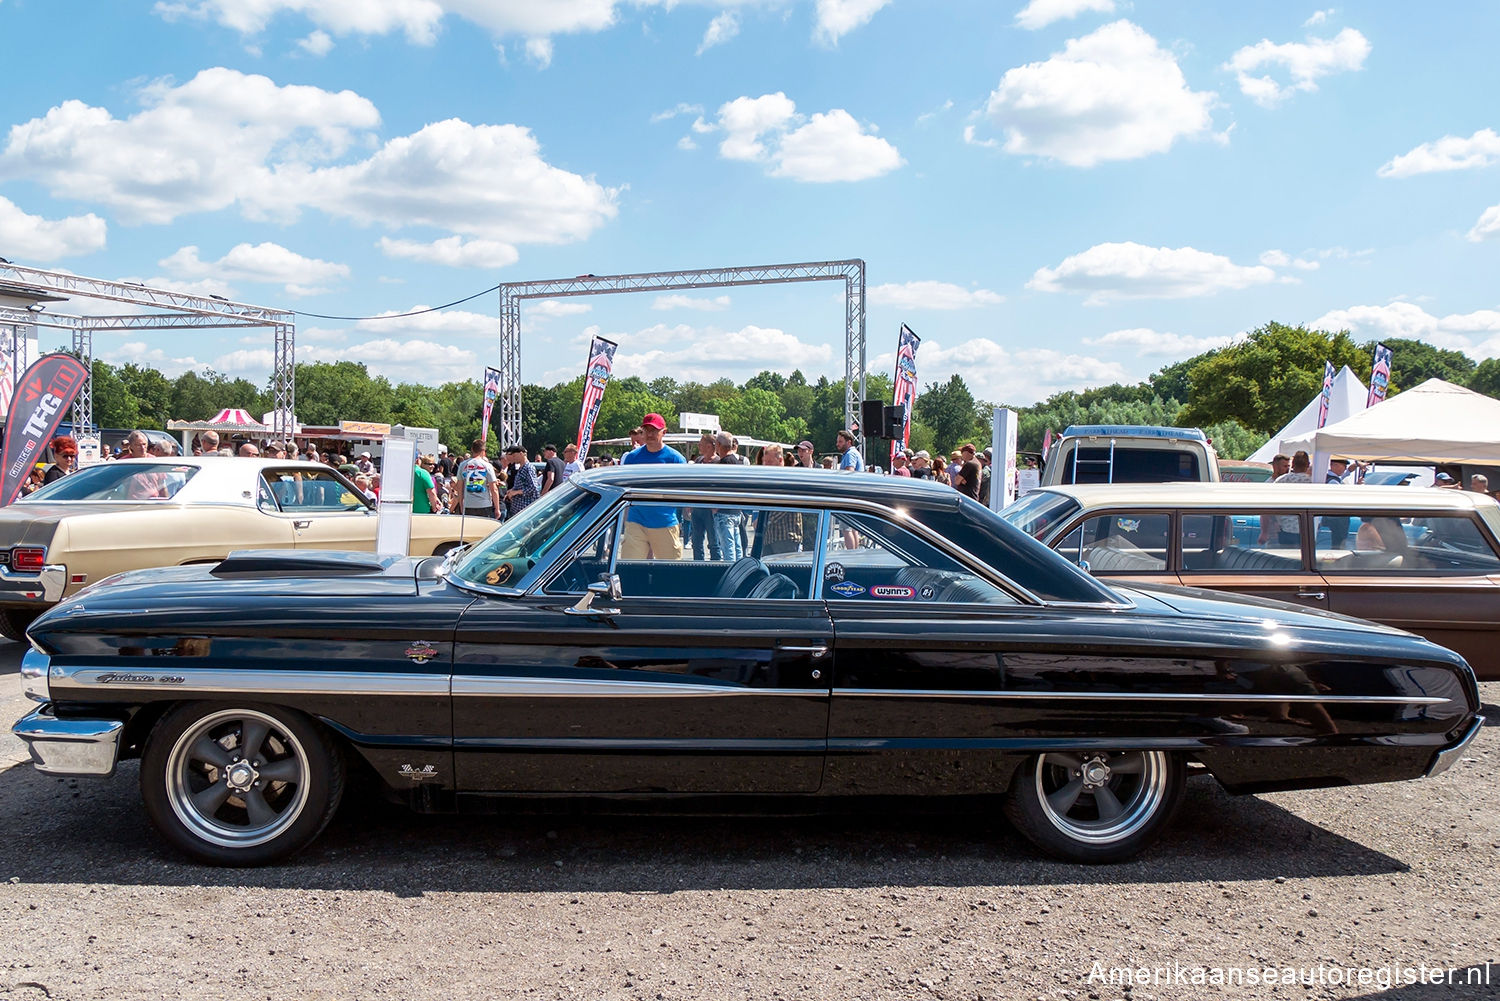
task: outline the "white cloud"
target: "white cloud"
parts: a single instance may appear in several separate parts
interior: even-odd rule
[[[238,244],[217,261],[202,261],[198,246],[185,246],[157,263],[175,278],[184,279],[214,278],[229,281],[245,281],[283,284],[290,294],[310,294],[314,291],[324,291],[323,284],[337,282],[348,277],[351,271],[347,265],[305,257],[274,243],[264,242],[256,245],[245,243]]]
[[[796,112],[795,103],[782,92],[755,97],[741,96],[719,107],[717,125],[694,123],[695,132],[725,131],[719,147],[720,155],[727,159],[766,163],[769,175],[807,182],[856,181],[879,177],[905,164],[897,148],[861,126],[845,109],[835,109],[806,118]]]
[[[216,277],[206,277],[195,280],[182,279],[165,276],[140,277],[136,276],[127,276],[117,279],[121,283],[142,285],[155,289],[159,289],[206,297],[215,296],[241,302],[245,301],[230,284]],[[111,308],[104,312],[147,312],[145,308],[129,308],[125,309]],[[74,300],[81,303],[85,300]]]
[[[918,115],[915,122],[919,125],[925,124],[928,121],[952,109],[955,103],[952,100],[948,99],[940,106],[930,111]]]
[[[1241,91],[1263,106],[1272,107],[1290,97],[1295,91],[1317,91],[1316,79],[1335,73],[1360,70],[1371,49],[1369,41],[1357,29],[1345,28],[1332,39],[1309,38],[1307,43],[1273,43],[1266,39],[1236,51],[1224,68],[1235,70]],[[1269,75],[1255,76],[1251,74],[1263,68],[1281,66],[1290,78],[1290,83],[1284,86]]]
[[[303,51],[318,58],[325,55],[334,47],[333,38],[322,30],[316,30],[297,42],[298,47]]]
[[[528,60],[538,67],[544,69],[550,66],[554,52],[553,42],[550,38],[543,37],[527,39],[524,50]]]
[[[493,269],[509,266],[519,260],[519,253],[513,245],[496,241],[479,239],[465,239],[459,236],[452,236],[425,243],[418,241],[382,237],[376,245],[387,257],[424,261],[452,267],[465,267]]]
[[[1336,13],[1336,9],[1330,8],[1316,11],[1305,20],[1303,27],[1311,27],[1325,23],[1329,17]]]
[[[841,37],[869,22],[878,11],[889,4],[892,0],[816,0],[816,24],[814,37],[824,45],[836,45]]]
[[[1188,357],[1211,349],[1226,346],[1234,337],[1216,335],[1196,336],[1165,332],[1159,332],[1149,328],[1129,328],[1110,332],[1095,338],[1085,338],[1083,343],[1100,348],[1124,348],[1134,350],[1137,356],[1155,356]]]
[[[395,382],[415,382],[430,385],[439,385],[445,382],[478,379],[482,374],[483,363],[475,351],[429,340],[388,337],[359,344],[342,346],[336,352],[339,360],[363,362],[372,375],[383,376]]]
[[[697,50],[698,56],[710,48],[729,41],[738,35],[740,28],[739,16],[734,10],[725,10],[712,19]]]
[[[1458,136],[1447,135],[1433,142],[1421,144],[1405,154],[1398,155],[1379,168],[1377,172],[1380,177],[1403,178],[1426,173],[1469,169],[1486,167],[1500,160],[1500,137],[1494,130],[1486,128],[1478,131],[1466,139]]]
[[[191,356],[175,356],[158,347],[149,347],[145,342],[133,341],[95,351],[94,358],[115,366],[130,364],[157,370],[170,380],[190,371],[197,371],[203,368],[203,364]],[[268,362],[270,354],[267,350]]]
[[[951,283],[927,280],[893,284],[889,283],[871,287],[867,294],[870,304],[914,310],[954,310],[983,307],[1003,303],[1005,297],[987,289],[967,289]]]
[[[0,195],[0,248],[12,260],[41,263],[100,250],[106,246],[107,227],[105,220],[93,214],[50,220],[26,213],[11,201]]]
[[[1006,131],[1005,150],[1012,154],[1048,157],[1073,166],[1088,167],[1105,161],[1132,159],[1167,151],[1178,138],[1202,135],[1211,127],[1210,109],[1217,95],[1190,90],[1174,57],[1138,26],[1122,19],[1066,44],[1064,50],[1047,60],[1008,70],[989,98],[985,109],[989,120]]]
[[[831,369],[836,359],[832,345],[812,344],[785,330],[748,325],[735,331],[710,326],[701,328],[683,324],[673,325],[657,324],[632,334],[607,334],[619,344],[614,363],[617,376],[635,375],[650,380],[667,373],[682,381],[696,380],[709,383],[722,377],[746,377],[764,369],[788,373],[795,369],[818,371]],[[544,374],[544,384],[576,378],[577,370],[571,366]],[[585,343],[599,328],[589,328],[581,339]]]
[[[1373,338],[1398,338],[1419,339],[1441,348],[1462,351],[1478,359],[1500,356],[1500,310],[1479,310],[1469,313],[1436,317],[1412,302],[1397,301],[1381,306],[1365,305],[1330,311],[1310,323],[1310,328],[1335,331],[1347,329],[1357,336]]]
[[[714,297],[696,297],[678,294],[656,296],[651,305],[651,309],[661,311],[684,309],[713,312],[727,310],[732,302],[727,294]]]
[[[653,124],[669,120],[681,115],[689,115],[700,116],[704,110],[703,106],[696,104],[680,103],[673,108],[653,114],[650,120]]]
[[[1119,363],[1045,348],[1009,349],[988,338],[974,338],[949,347],[938,339],[924,339],[918,355],[919,383],[924,386],[931,382],[945,383],[953,374],[961,375],[977,399],[989,402],[1028,405],[1062,390],[1076,390],[1128,380],[1126,369]],[[886,353],[876,357],[869,365],[871,371],[889,371],[894,363],[894,353]]]
[[[474,125],[455,119],[433,123],[413,134],[389,140],[366,159],[334,164],[356,144],[372,144],[380,115],[372,103],[349,90],[335,93],[308,86],[278,86],[267,78],[215,67],[201,72],[185,85],[157,82],[142,89],[147,109],[122,121],[105,110],[69,100],[40,118],[12,127],[0,159],[0,177],[35,179],[59,196],[110,205],[126,223],[167,223],[182,215],[238,207],[246,218],[292,220],[307,206],[361,223],[433,227],[507,243],[557,243],[584,238],[617,213],[618,190],[547,164],[531,130],[515,125]]]
[[[382,35],[400,31],[414,44],[432,44],[446,14],[459,16],[497,35],[545,36],[556,33],[603,30],[615,20],[615,0],[364,0],[161,0],[154,6],[157,13],[170,19],[184,16],[211,20],[243,34],[259,33],[280,13],[296,13],[336,35]]]
[[[1500,205],[1495,205],[1486,209],[1468,234],[1468,240],[1478,242],[1491,237],[1500,236]]]
[[[1321,266],[1319,261],[1301,258],[1293,258],[1285,252],[1278,249],[1264,251],[1259,257],[1260,263],[1270,267],[1292,267],[1302,270],[1317,270]]]
[[[1029,4],[1016,14],[1015,21],[1019,27],[1030,30],[1036,30],[1060,20],[1073,18],[1086,11],[1112,13],[1115,8],[1114,0],[1030,0]]]
[[[678,140],[676,145],[679,150],[688,151],[696,150],[698,147],[696,142],[689,136],[684,135]]]
[[[498,336],[500,322],[497,316],[457,309],[417,312],[430,309],[427,304],[415,304],[406,309],[389,311],[376,316],[390,318],[375,318],[358,321],[355,327],[389,336],[417,334],[441,334],[458,336],[485,335]],[[405,313],[417,313],[412,316],[399,315]]]
[[[1117,299],[1198,297],[1275,281],[1275,271],[1264,265],[1244,266],[1234,264],[1229,258],[1188,247],[1177,248],[1151,247],[1132,242],[1099,244],[1064,260],[1055,268],[1039,268],[1026,286],[1036,291],[1087,293],[1087,305],[1099,305]]]
[[[971,124],[964,127],[962,135],[964,143],[987,148],[993,148],[1000,145],[998,141],[993,139],[977,139],[977,130],[975,126]]]
[[[575,298],[555,299],[528,301],[522,306],[526,316],[536,318],[554,318],[585,314],[592,311],[592,306],[588,303]]]

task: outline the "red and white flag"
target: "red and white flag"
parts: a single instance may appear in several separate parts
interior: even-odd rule
[[[577,435],[578,459],[580,463],[586,459],[598,413],[606,387],[611,377],[613,358],[618,344],[601,337],[595,337],[592,341],[585,373],[579,429]]]

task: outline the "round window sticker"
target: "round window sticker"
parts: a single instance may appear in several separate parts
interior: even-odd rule
[[[829,562],[825,568],[825,580],[832,582],[842,582],[845,578],[845,569],[842,564],[835,562]]]
[[[923,600],[932,600],[936,592],[933,585],[928,584],[921,587],[919,592],[920,596]]]

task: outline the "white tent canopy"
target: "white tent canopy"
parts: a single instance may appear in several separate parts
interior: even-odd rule
[[[1500,464],[1500,401],[1435,377],[1344,420],[1282,442],[1284,450],[1303,448],[1315,455],[1314,471],[1323,469],[1329,456],[1340,455],[1355,459],[1423,463],[1471,463]]]
[[[1364,409],[1368,398],[1368,389],[1346,364],[1334,377],[1326,426],[1342,421]],[[1321,390],[1291,421],[1249,457],[1249,461],[1268,463],[1279,452],[1290,452],[1286,444],[1289,439],[1299,438],[1317,430],[1321,396]]]

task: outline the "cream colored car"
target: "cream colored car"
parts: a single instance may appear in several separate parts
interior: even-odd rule
[[[374,551],[377,521],[374,506],[340,472],[322,465],[298,461],[213,457],[127,459],[84,468],[0,510],[0,634],[19,640],[36,615],[89,584],[120,571],[218,561],[235,549],[308,549]],[[412,515],[410,554],[439,555],[463,543],[482,539],[499,524],[491,520],[432,514]]]

